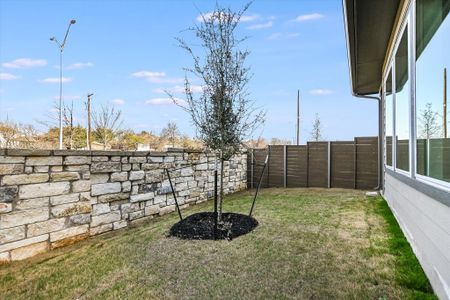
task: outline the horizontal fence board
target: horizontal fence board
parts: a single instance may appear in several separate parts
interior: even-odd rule
[[[357,137],[359,138],[355,138],[356,150],[356,158],[357,156],[356,165],[356,188],[361,189],[371,189],[375,188],[378,184],[378,137],[368,138],[361,138]]]
[[[270,157],[269,155],[268,170],[268,175],[270,179],[267,184],[270,187],[284,187],[284,145],[271,145],[269,147],[269,151]]]
[[[256,187],[259,181],[261,174],[263,170],[263,167],[267,153],[268,153],[267,149],[255,149],[254,156],[254,170],[253,179],[254,187]],[[267,182],[268,184],[268,172],[267,167],[262,178],[262,182],[261,187],[268,187]]]
[[[329,187],[349,188],[372,189],[378,185],[378,137],[357,137],[352,141],[316,142],[309,142],[305,145],[271,145],[265,149],[253,149],[253,178],[250,169],[248,173],[249,182],[253,180],[253,187],[257,187],[266,156],[269,152],[268,164],[263,176],[262,187],[287,187]],[[433,147],[442,149],[449,147],[445,142]],[[251,169],[251,154],[247,164]],[[419,144],[419,149],[424,149],[423,142]],[[422,162],[421,171],[425,168]],[[445,169],[444,176],[446,176],[447,167]]]
[[[313,187],[328,187],[328,142],[308,142],[308,186]]]
[[[355,188],[355,144],[351,141],[344,141],[342,142],[331,142],[331,187],[348,188]]]
[[[417,170],[418,174],[419,174],[450,182],[450,138],[430,138],[429,140],[423,139],[417,139]]]
[[[288,145],[286,150],[287,152],[287,187],[307,187],[307,145]]]
[[[253,149],[247,151],[247,188],[251,188],[252,186],[252,180],[253,180],[252,176],[253,160],[252,162],[253,156]]]

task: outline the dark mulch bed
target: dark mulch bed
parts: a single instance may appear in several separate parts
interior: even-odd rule
[[[214,233],[215,215],[213,212],[201,212],[189,216],[173,225],[170,230],[169,235],[183,239],[208,240],[221,239],[219,240],[226,239],[230,240],[247,233],[253,230],[258,224],[257,220],[246,215],[235,213],[222,213],[223,223],[218,225],[218,230]]]

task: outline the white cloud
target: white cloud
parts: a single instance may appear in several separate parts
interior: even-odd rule
[[[251,15],[245,15],[241,16],[241,17],[240,21],[244,22],[248,22],[257,20],[261,17],[258,15],[255,14]]]
[[[147,78],[152,77],[150,78],[165,77],[166,75],[166,73],[164,72],[160,72],[144,71],[140,71],[132,74],[133,77],[142,78]]]
[[[0,80],[15,80],[19,78],[19,77],[9,73],[0,73]]]
[[[314,89],[310,91],[310,94],[315,95],[322,96],[326,95],[330,95],[334,93],[334,91],[329,89]]]
[[[271,21],[269,21],[266,23],[255,24],[247,27],[247,29],[252,30],[260,29],[264,29],[269,28],[273,26],[273,22]]]
[[[261,17],[260,16],[255,14],[251,14],[253,15],[245,15],[241,16],[240,21],[243,22],[249,22],[257,20]],[[206,21],[210,20],[214,13],[215,12],[209,12],[197,16],[196,20],[199,22],[203,22],[204,19],[208,20]]]
[[[307,21],[320,19],[324,17],[324,15],[317,13],[313,13],[311,14],[299,15],[293,20],[291,21],[298,22],[302,22]]]
[[[199,22],[203,22],[205,18],[208,22],[213,15],[213,12],[209,12],[207,13],[201,14],[197,16],[196,20]]]
[[[71,70],[82,69],[86,68],[94,66],[93,65],[93,63],[89,62],[86,63],[78,62],[70,65],[65,68],[67,70]]]
[[[183,82],[183,78],[168,78],[165,72],[142,71],[141,71],[133,73],[130,75],[137,78],[144,78],[148,81],[154,83],[179,83]]]
[[[114,99],[110,101],[115,104],[120,106],[125,104],[125,101],[122,99]]]
[[[152,98],[154,99],[147,100],[146,99],[145,104],[150,105],[175,105],[174,101],[170,98]],[[176,103],[179,105],[185,106],[187,104],[185,100],[179,98],[175,98]]]
[[[280,38],[289,39],[297,37],[301,34],[297,33],[285,33],[277,32],[272,34],[267,38],[270,40],[278,39]]]
[[[51,78],[46,78],[38,81],[41,83],[58,83],[60,82],[60,78],[58,77],[55,77]],[[62,77],[62,82],[64,83],[71,82],[72,80],[72,78],[66,77]]]
[[[10,62],[3,63],[2,66],[6,68],[15,68],[13,69],[29,68],[43,66],[47,66],[47,61],[43,59],[42,59],[21,58]]]
[[[155,93],[166,93],[167,90],[170,93],[184,93],[185,91],[185,87],[183,86],[177,85],[173,87],[165,89],[161,88],[153,89],[152,91]],[[200,93],[203,91],[203,87],[199,85],[191,85],[190,88],[192,93]]]

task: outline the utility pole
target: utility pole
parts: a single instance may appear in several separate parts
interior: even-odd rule
[[[448,69],[444,68],[444,81],[443,100],[443,128],[444,138],[447,138],[447,70]]]
[[[299,91],[298,89],[297,100],[297,120],[296,143],[298,146],[300,143],[300,106]]]
[[[88,92],[87,99],[88,97],[87,104],[87,122],[88,120],[87,129],[87,144],[88,150],[91,150],[91,117],[90,106],[91,96],[93,96],[93,93],[89,94]]]

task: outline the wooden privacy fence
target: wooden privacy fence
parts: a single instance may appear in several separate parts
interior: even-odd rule
[[[249,188],[256,187],[262,171],[266,155],[269,155],[268,163],[262,179],[262,187],[333,187],[363,189],[372,189],[378,186],[378,137],[357,137],[352,141],[318,142],[309,142],[305,145],[271,145],[264,149],[249,149],[247,159],[248,172],[247,180]]]

